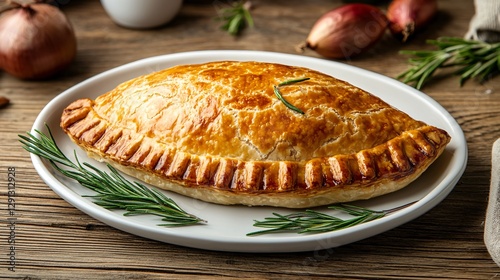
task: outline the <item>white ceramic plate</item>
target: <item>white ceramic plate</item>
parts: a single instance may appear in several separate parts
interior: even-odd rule
[[[263,207],[227,206],[214,205],[178,195],[170,192],[166,193],[188,212],[207,220],[209,224],[177,228],[167,228],[156,225],[162,221],[154,216],[144,216],[124,217],[121,211],[110,211],[96,205],[81,195],[92,193],[78,184],[60,175],[45,161],[36,156],[31,156],[34,166],[42,178],[58,195],[77,208],[98,220],[121,230],[144,237],[169,243],[191,247],[213,250],[243,252],[281,252],[310,251],[331,248],[360,240],[389,230],[422,215],[443,200],[454,187],[464,171],[467,159],[467,146],[462,130],[452,116],[436,102],[424,94],[393,79],[345,64],[303,56],[276,53],[252,51],[202,51],[166,55],[140,60],[105,72],[87,80],[61,93],[44,108],[34,123],[33,129],[45,131],[45,122],[50,127],[57,143],[65,154],[72,156],[73,151],[77,150],[80,160],[99,166],[102,165],[90,159],[75,145],[66,136],[59,127],[59,121],[62,110],[70,103],[79,98],[87,97],[94,98],[113,88],[121,82],[128,80],[137,76],[179,64],[198,63],[221,60],[247,60],[273,62],[312,68],[347,81],[376,95],[415,118],[444,129],[451,135],[452,139],[441,157],[416,181],[402,190],[388,195],[356,203],[357,205],[379,210],[387,209],[417,200],[412,206],[380,219],[339,231],[312,235],[301,235],[293,233],[283,233],[249,237],[245,234],[261,229],[252,226],[254,219],[260,220],[271,215],[275,212],[286,214],[293,210]],[[322,207],[318,210],[333,214],[339,214],[331,210]]]

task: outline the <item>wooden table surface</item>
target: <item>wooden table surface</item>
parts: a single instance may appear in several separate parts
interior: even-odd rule
[[[373,237],[332,249],[295,253],[272,253],[266,254],[206,251],[163,243],[125,233],[100,222],[83,213],[59,197],[42,181],[33,167],[28,153],[24,151],[18,141],[18,135],[30,130],[35,119],[44,106],[60,93],[74,85],[106,70],[143,58],[186,51],[209,50],[257,50],[296,54],[295,46],[306,37],[312,25],[321,14],[343,3],[335,0],[300,1],[296,0],[258,1],[253,12],[255,27],[245,31],[238,37],[232,37],[219,29],[219,23],[214,20],[217,5],[227,0],[186,1],[176,19],[164,27],[151,30],[130,30],[118,26],[111,21],[97,0],[71,0],[59,5],[75,27],[78,43],[78,55],[67,71],[55,78],[43,81],[22,81],[0,72],[0,95],[10,99],[11,105],[0,110],[0,194],[1,215],[0,240],[0,275],[2,279],[152,279],[175,278],[179,279],[208,278],[253,278],[362,279],[383,278],[406,279],[430,278],[453,279],[489,279],[500,277],[500,269],[491,259],[483,242],[483,228],[489,190],[492,144],[500,135],[500,76],[482,85],[473,80],[460,87],[456,77],[441,77],[422,90],[448,110],[461,126],[468,142],[469,158],[465,173],[449,196],[427,213],[406,224]],[[431,26],[405,45],[396,42],[389,34],[368,54],[343,62],[393,77],[407,68],[407,57],[398,54],[400,49],[429,49],[424,40],[445,36],[463,37],[474,12],[473,1],[439,0],[439,14]],[[15,169],[15,229],[9,228],[7,204],[8,173]],[[15,249],[11,248],[7,238],[12,234],[15,238]],[[303,56],[320,57],[312,51],[306,51]],[[15,252],[15,272],[9,261]]]

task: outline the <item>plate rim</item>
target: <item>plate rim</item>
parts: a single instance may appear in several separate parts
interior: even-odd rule
[[[166,231],[162,227],[138,224],[128,218],[98,206],[74,192],[55,177],[46,167],[43,160],[32,154],[30,155],[34,166],[39,175],[54,192],[73,206],[96,219],[111,226],[126,232],[147,238],[178,245],[203,249],[219,251],[244,252],[295,252],[329,248],[343,245],[376,235],[404,224],[423,214],[433,208],[445,198],[453,189],[465,170],[468,156],[467,146],[465,136],[460,126],[452,116],[437,102],[429,96],[411,87],[393,79],[375,72],[339,62],[304,56],[264,51],[229,50],[206,50],[200,51],[184,52],[154,56],[134,61],[105,71],[76,84],[65,90],[48,103],[37,116],[32,128],[32,133],[37,129],[43,128],[44,122],[43,117],[48,114],[48,111],[80,88],[107,78],[111,74],[118,74],[143,64],[158,63],[158,61],[182,59],[188,57],[192,60],[209,57],[216,61],[220,57],[242,57],[246,55],[252,57],[258,57],[263,61],[278,57],[285,59],[308,61],[324,65],[328,64],[337,68],[355,70],[365,75],[369,75],[391,84],[391,86],[400,87],[404,90],[412,92],[435,109],[446,118],[445,120],[453,130],[454,140],[463,149],[455,151],[454,156],[458,156],[460,167],[453,178],[447,177],[446,187],[438,188],[443,182],[438,184],[418,202],[403,210],[375,221],[350,228],[341,231],[343,235],[338,235],[340,231],[310,235],[284,236],[277,237],[258,236],[244,239],[237,237],[223,240],[203,239],[194,240],[190,237],[186,238],[179,236],[167,241],[163,238]],[[370,234],[361,235],[357,240],[347,240],[325,244],[324,241],[329,239],[356,233],[368,229],[372,230]],[[276,250],[276,245],[293,245]],[[387,223],[394,223],[390,227],[386,228]],[[159,233],[159,228],[164,233]],[[268,248],[271,243],[272,249]]]

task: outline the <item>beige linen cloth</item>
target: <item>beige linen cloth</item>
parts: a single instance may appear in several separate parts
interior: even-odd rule
[[[500,138],[494,142],[492,152],[492,167],[491,174],[490,191],[485,223],[484,240],[486,246],[493,260],[500,266]]]
[[[500,41],[500,0],[474,0],[476,13],[471,20],[468,32],[465,36],[466,39],[470,39],[483,41],[490,42],[496,42]]]
[[[485,222],[484,235],[484,241],[489,253],[498,266],[500,266],[500,138],[494,142],[492,150],[492,164],[490,190]],[[474,0],[476,13],[471,20],[469,29],[464,38],[469,39],[484,41],[491,43],[500,41],[500,0]]]

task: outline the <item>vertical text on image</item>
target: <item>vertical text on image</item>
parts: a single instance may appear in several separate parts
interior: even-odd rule
[[[7,226],[9,229],[9,233],[7,241],[8,243],[8,254],[7,252],[9,266],[8,267],[9,270],[14,272],[16,267],[16,248],[15,250],[16,230],[15,232],[17,219],[16,216],[16,206],[15,202],[16,194],[16,167],[8,167],[7,171],[7,212],[8,210]]]

